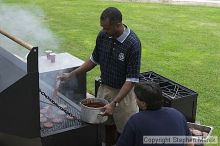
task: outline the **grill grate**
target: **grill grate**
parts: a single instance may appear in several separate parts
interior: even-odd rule
[[[185,97],[191,95],[192,93],[192,92],[188,90],[190,89],[186,89],[182,86],[170,81],[169,80],[165,78],[160,76],[153,72],[144,72],[146,73],[141,73],[139,78],[140,80],[140,82],[149,81],[151,81],[159,84],[160,88],[161,86],[163,96],[173,99],[176,99]]]
[[[72,120],[67,119],[65,114],[62,122],[58,123],[53,123],[53,127],[51,128],[47,128],[43,127],[43,123],[41,123],[41,136],[43,137],[55,134],[69,130],[74,129],[76,129],[82,127],[86,125],[87,124],[78,120],[77,119],[80,119],[80,107],[64,96],[62,94],[58,93],[58,97],[56,97],[56,102],[59,104],[63,104],[67,106],[66,109],[67,110],[74,115],[76,119]],[[51,111],[55,112],[62,111],[55,106],[51,105],[50,101],[41,95],[40,98],[40,107],[42,108],[47,106],[49,105],[54,109]],[[41,81],[40,83],[40,87],[44,93],[45,92],[49,97],[52,97],[52,94],[53,88],[52,88],[44,82]]]

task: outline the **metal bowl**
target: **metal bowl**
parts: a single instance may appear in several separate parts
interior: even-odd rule
[[[81,110],[80,116],[82,121],[89,123],[94,124],[104,123],[108,118],[108,116],[102,116],[101,113],[104,112],[105,108],[104,110],[104,105],[108,104],[108,101],[102,98],[86,98],[88,99],[84,99],[80,102]]]

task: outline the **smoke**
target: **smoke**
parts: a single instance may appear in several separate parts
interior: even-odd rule
[[[38,8],[30,6],[30,7],[25,6],[25,7],[8,4],[3,3],[2,0],[0,0],[0,29],[1,29],[35,46],[39,47],[39,54],[41,55],[47,50],[53,50],[55,53],[59,47],[59,43],[58,39],[48,28],[48,27],[42,22],[46,20],[46,16],[44,15],[43,11]],[[77,101],[80,99],[84,98],[84,90],[85,92],[84,86],[78,86],[82,84],[81,83],[81,78],[74,79],[74,78],[61,85],[59,92],[66,96],[72,100],[72,98],[77,97]],[[0,34],[0,46],[14,54],[25,59],[26,55],[29,51],[6,37]],[[56,78],[58,74],[62,73],[62,71],[50,71],[52,72],[41,73],[39,78],[53,88],[55,87],[56,83]],[[63,70],[63,72],[68,72],[70,71]],[[63,59],[63,62],[66,62],[64,57]],[[86,82],[83,77],[83,82]],[[41,68],[44,64],[41,64]]]
[[[46,18],[45,17],[43,13],[39,8],[33,7],[23,7],[12,5],[5,4],[0,0],[0,28],[5,31],[25,41],[34,46],[40,47],[39,48],[39,54],[41,54],[46,50],[54,50],[54,51],[58,50],[59,44],[57,37],[42,23],[42,20]],[[0,34],[0,46],[21,57],[24,58],[29,51],[25,49],[16,43],[12,41]]]

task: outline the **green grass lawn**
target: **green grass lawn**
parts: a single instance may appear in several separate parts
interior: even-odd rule
[[[140,3],[126,3],[90,0],[55,0],[51,1],[39,0],[11,0],[5,0],[9,4],[17,4],[26,7],[36,7],[43,10],[45,16],[40,19],[62,40],[58,51],[62,52],[66,51],[84,60],[88,59],[94,47],[96,36],[100,29],[99,22],[99,16],[103,9],[109,6],[114,6],[119,8],[124,15],[124,23],[126,24],[137,33],[142,42],[142,62],[141,71],[143,72],[152,70],[193,90],[198,92],[197,120],[201,122],[201,124],[213,126],[214,130],[213,135],[220,136],[220,109],[218,105],[220,102],[220,19],[220,9],[212,7],[190,6],[171,5]],[[94,80],[99,74],[99,69],[98,68],[88,73],[87,82],[88,91],[94,94]]]

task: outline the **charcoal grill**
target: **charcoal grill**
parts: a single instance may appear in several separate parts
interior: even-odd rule
[[[151,81],[155,82],[160,85],[160,86],[162,90],[162,94],[164,98],[164,103],[163,105],[168,107],[172,107],[180,111],[186,118],[188,122],[195,122],[196,114],[197,102],[197,98],[198,94],[190,89],[187,88],[177,83],[158,74],[152,71],[148,71],[150,72],[145,72],[140,74],[140,82]]]
[[[99,125],[92,125],[81,122],[80,120],[64,120],[62,123],[56,124],[51,128],[45,128],[41,127],[40,120],[40,106],[43,106],[45,104],[51,104],[45,97],[39,94],[39,91],[43,91],[48,96],[52,96],[53,86],[43,80],[39,79],[38,62],[38,48],[30,45],[21,40],[9,35],[0,29],[0,33],[5,35],[19,44],[30,50],[26,61],[20,59],[10,52],[9,52],[4,48],[0,47],[0,111],[1,118],[0,123],[0,132],[6,134],[10,136],[12,135],[19,136],[15,138],[21,137],[22,141],[39,138],[41,140],[41,144],[38,146],[59,146],[63,145],[68,146],[72,145],[89,146],[100,146],[100,137],[99,133],[100,129]],[[56,102],[59,104],[67,104],[67,110],[73,114],[77,119],[79,119],[80,107],[68,98],[63,95],[62,93],[58,93]],[[82,95],[85,95],[87,93],[84,93],[86,84],[83,84],[83,91]],[[15,142],[17,146],[20,144]],[[1,143],[1,136],[0,138],[0,145]],[[15,139],[9,139],[12,141]],[[21,145],[26,146],[22,143]]]

